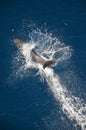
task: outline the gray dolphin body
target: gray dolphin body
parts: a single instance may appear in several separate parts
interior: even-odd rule
[[[49,66],[56,63],[56,61],[54,60],[46,60],[40,56],[33,50],[31,50],[31,57],[33,61],[38,63],[42,64],[44,69],[48,66]],[[23,54],[22,52],[22,48],[25,42],[21,40],[17,39],[14,39],[14,42],[19,51]]]

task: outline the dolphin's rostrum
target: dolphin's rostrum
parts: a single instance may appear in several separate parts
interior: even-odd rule
[[[40,56],[32,49],[30,55],[31,53],[31,57],[33,61],[38,63],[42,64],[44,69],[48,66],[51,66],[49,65],[53,64],[57,62],[54,60],[46,60]],[[15,39],[13,40],[16,46],[21,53],[22,55],[23,53],[22,52],[22,48],[25,42],[21,40],[17,39]]]

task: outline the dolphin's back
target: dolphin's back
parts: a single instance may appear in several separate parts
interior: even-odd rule
[[[40,63],[43,65],[46,61],[45,59],[40,56],[33,50],[31,50],[31,56],[33,61]]]
[[[31,54],[32,60],[34,61],[42,64],[44,69],[48,66],[50,66],[50,65],[55,63],[55,60],[46,60],[40,56],[33,50],[32,49]]]

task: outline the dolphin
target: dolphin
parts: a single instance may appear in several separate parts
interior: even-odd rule
[[[46,67],[56,63],[56,61],[55,60],[51,60],[45,59],[39,55],[32,49],[31,52],[30,51],[32,61],[39,63],[43,65],[43,69],[47,68]],[[23,46],[25,43],[25,42],[19,39],[15,39],[13,40],[16,46],[23,56],[23,49],[22,51]]]

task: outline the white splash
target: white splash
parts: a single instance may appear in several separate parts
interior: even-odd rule
[[[61,84],[61,81],[57,74],[54,73],[53,69],[47,68],[43,71],[45,72],[45,76],[44,74],[42,75],[46,77],[45,78],[50,88],[53,93],[54,96],[57,101],[59,101],[62,107],[63,112],[72,120],[75,120],[77,123],[78,124],[81,126],[82,130],[85,130],[86,128],[86,114],[85,116],[86,110],[86,104],[82,104],[79,98],[74,96],[69,93],[65,86]],[[41,72],[40,74],[42,74]]]
[[[55,37],[53,37],[47,33],[43,33],[39,30],[40,31],[32,31],[29,36],[31,37],[31,38],[30,42],[24,45],[23,48],[23,53],[25,57],[26,61],[20,68],[20,75],[22,71],[24,76],[26,75],[26,70],[30,68],[37,68],[40,75],[42,79],[45,79],[50,89],[53,93],[53,95],[58,103],[58,101],[59,101],[62,107],[63,112],[72,120],[74,120],[81,126],[82,130],[85,130],[86,126],[86,114],[85,116],[86,110],[86,104],[82,104],[82,103],[79,98],[72,95],[70,93],[67,89],[61,82],[61,80],[59,76],[55,73],[54,74],[54,70],[49,67],[44,70],[41,65],[31,61],[30,54],[30,50],[34,48],[40,55],[50,59],[53,58],[55,58],[57,60],[57,64],[56,63],[55,67],[60,63],[64,61],[65,60],[69,59],[71,56],[71,48],[68,46],[64,46],[66,45],[62,43]],[[19,69],[18,72],[19,74]]]

